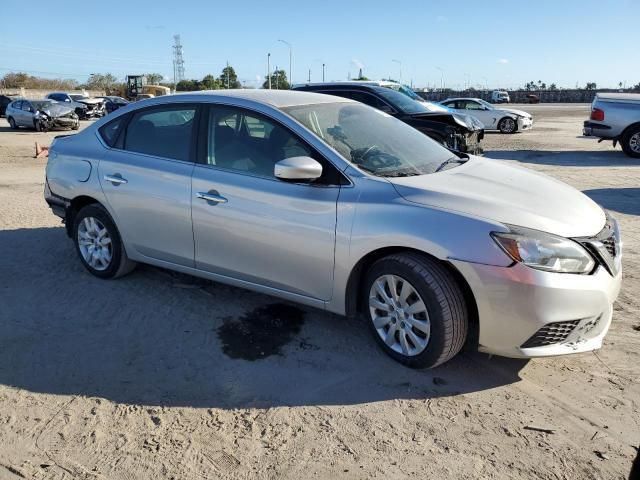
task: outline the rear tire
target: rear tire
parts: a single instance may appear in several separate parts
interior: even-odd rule
[[[623,135],[620,140],[621,146],[625,154],[633,158],[640,158],[640,125],[638,125],[628,129]]]
[[[435,259],[416,253],[403,253],[387,256],[375,262],[366,274],[362,292],[365,315],[376,340],[385,352],[399,362],[412,368],[432,368],[449,360],[461,350],[466,340],[468,328],[468,314],[462,290],[448,270]],[[426,308],[422,309],[421,301]],[[424,313],[416,313],[424,309]]]
[[[83,265],[94,276],[105,279],[117,278],[129,274],[137,264],[128,258],[117,227],[104,207],[98,204],[91,204],[84,207],[75,215],[73,227],[73,238],[76,250]]]
[[[11,117],[8,118],[8,122],[9,124],[11,129],[13,130],[17,129],[17,126],[14,119]]]

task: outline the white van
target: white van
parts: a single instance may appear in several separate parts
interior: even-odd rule
[[[509,95],[506,91],[494,90],[491,95],[491,99],[492,103],[510,103],[510,99]]]

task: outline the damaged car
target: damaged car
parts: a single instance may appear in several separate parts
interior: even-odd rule
[[[74,108],[80,119],[84,120],[92,118],[102,118],[106,113],[105,103],[103,99],[87,97],[81,94],[72,94],[60,92],[49,93],[46,98],[66,104]]]
[[[73,130],[78,130],[79,126],[79,117],[75,112],[73,107],[64,105],[51,99],[39,100],[22,99],[14,101],[7,106],[6,112],[7,120],[11,128],[25,127],[44,132],[56,128],[69,128]]]
[[[483,124],[476,119],[468,115],[463,115],[446,111],[436,111],[423,103],[393,89],[370,83],[344,82],[312,83],[293,86],[294,90],[306,91],[332,95],[350,99],[369,105],[406,123],[430,137],[451,150],[473,154],[479,154],[483,152],[480,142],[484,136]]]

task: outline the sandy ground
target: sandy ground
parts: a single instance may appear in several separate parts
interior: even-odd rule
[[[586,105],[529,106],[536,123],[533,131],[509,136],[488,133],[485,142],[488,156],[546,172],[586,192],[620,219],[625,243],[623,290],[615,307],[615,318],[603,349],[597,353],[525,362],[465,352],[435,371],[413,371],[393,362],[377,349],[363,323],[288,305],[264,296],[147,267],[117,281],[100,281],[84,271],[58,219],[50,213],[42,198],[45,161],[32,159],[33,141],[48,143],[55,133],[10,132],[4,119],[0,120],[0,479],[90,479],[339,478],[628,479],[640,442],[640,352],[640,165],[609,145],[580,137],[581,123],[589,111]],[[527,427],[548,428],[548,434]]]

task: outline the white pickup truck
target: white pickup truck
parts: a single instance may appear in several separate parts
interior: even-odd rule
[[[584,122],[583,135],[596,137],[602,140],[612,140],[614,148],[619,141],[624,152],[631,157],[640,158],[640,94],[622,93],[598,93],[592,103],[590,119]]]

